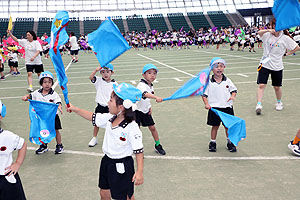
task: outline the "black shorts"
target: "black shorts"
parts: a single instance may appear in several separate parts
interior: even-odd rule
[[[10,60],[8,60],[8,64],[11,68],[12,65],[12,67],[16,67],[17,69],[18,65],[18,62],[13,62]]]
[[[208,112],[207,123],[208,125],[213,126],[219,126],[221,122],[221,120],[219,116],[214,112],[210,109]],[[225,108],[222,108],[214,107],[214,109],[218,110],[231,115],[234,115],[234,111],[233,108],[229,107]]]
[[[155,123],[152,117],[149,113],[146,113],[146,114],[140,111],[136,110],[135,112],[136,118],[136,123],[140,126],[142,125],[143,127],[155,125]]]
[[[109,109],[108,106],[103,106],[98,103],[96,108],[95,109],[95,113],[109,113]]]
[[[48,54],[49,53],[49,49],[47,49],[43,51],[44,54]]]
[[[234,46],[235,42],[231,42],[233,43],[230,43],[230,46]]]
[[[44,72],[43,64],[36,65],[26,64],[26,68],[27,72],[33,72],[33,69],[35,73],[39,73]]]
[[[55,130],[57,130],[62,129],[62,128],[59,116],[60,115],[56,114],[55,121]]]
[[[71,50],[70,53],[72,55],[78,55],[78,50]]]
[[[2,63],[0,67],[0,72],[3,72],[4,70],[4,64]]]
[[[14,176],[16,180],[16,183],[9,183],[6,179],[4,175],[0,175],[0,199],[7,200],[26,200],[25,194],[23,189],[21,181],[19,176],[17,172]]]
[[[105,155],[102,159],[101,161],[99,173],[99,180],[98,187],[101,189],[109,189],[111,194],[111,198],[121,200],[126,200],[128,195],[129,198],[131,198],[134,192],[134,182],[132,182],[132,180],[134,173],[134,162],[132,157],[130,156],[120,159],[112,159]],[[123,173],[118,173],[116,165],[118,162],[118,165],[124,165],[125,172]]]
[[[263,67],[259,70],[257,80],[257,84],[267,84],[269,76],[269,74],[271,74],[272,84],[272,86],[278,86],[278,87],[282,86],[283,72],[283,70],[278,71],[274,71]]]
[[[252,49],[253,47],[254,49],[254,43],[250,43]]]

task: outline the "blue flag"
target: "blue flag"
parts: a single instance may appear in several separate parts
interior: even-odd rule
[[[201,95],[203,94],[208,84],[209,80],[209,76],[211,69],[212,68],[208,67],[206,68],[200,72],[194,77],[187,82],[172,95],[169,97],[163,99],[164,101],[168,100],[172,100],[177,99],[184,98],[192,96],[196,96]]]
[[[272,11],[276,19],[276,23],[275,30],[278,31],[286,29],[300,25],[300,4],[298,0],[275,0],[273,6]]]
[[[30,102],[29,109],[29,115],[31,122],[29,139],[32,143],[36,144],[41,145],[41,144],[50,143],[53,138],[55,138],[56,134],[55,129],[55,121],[56,113],[58,108],[58,104],[49,103],[45,102],[30,100],[28,101]]]
[[[67,85],[68,79],[66,75],[64,66],[61,55],[59,51],[59,47],[67,42],[69,38],[65,28],[68,24],[69,20],[69,16],[67,11],[58,11],[54,19],[53,20],[51,30],[51,37],[49,54],[53,64],[59,84],[62,90],[66,104],[69,106],[68,93]]]
[[[242,119],[238,117],[222,112],[213,108],[210,109],[213,111],[219,116],[223,123],[226,128],[228,128],[228,137],[232,143],[236,146],[237,146],[239,141],[242,139],[246,138],[246,127],[245,120]]]
[[[88,34],[88,42],[89,44],[92,48],[102,68],[126,51],[131,48],[123,36],[114,22],[109,18],[108,19],[101,23],[98,29],[92,33]]]
[[[7,112],[6,111],[6,106],[3,104],[2,103],[0,99],[0,115],[4,118],[5,117]]]

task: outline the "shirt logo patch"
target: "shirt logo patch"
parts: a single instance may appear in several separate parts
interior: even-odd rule
[[[50,99],[49,102],[54,102],[54,99]]]
[[[226,84],[226,88],[229,88],[228,84],[227,86]]]
[[[122,132],[121,135],[121,137],[119,139],[122,141],[126,141],[126,139],[127,133]]]
[[[0,149],[0,151],[6,151],[7,147],[6,146],[2,146]]]

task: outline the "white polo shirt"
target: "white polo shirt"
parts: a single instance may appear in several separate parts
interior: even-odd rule
[[[137,154],[143,152],[144,150],[142,142],[142,133],[139,128],[139,127],[135,121],[128,123],[124,121],[117,126],[112,128],[112,122],[117,117],[109,113],[93,113],[92,123],[98,127],[105,128],[105,133],[103,141],[102,150],[109,158],[114,159],[118,159],[123,158],[128,156],[132,156],[133,153]]]
[[[59,95],[52,89],[50,89],[49,93],[45,95],[42,94],[42,89],[40,89],[35,91],[30,94],[30,99],[43,102],[58,104],[61,104],[61,99]],[[57,111],[57,115],[58,113],[60,111]]]
[[[146,114],[147,113],[149,112],[151,107],[150,98],[145,98],[144,95],[145,93],[149,93],[154,94],[154,90],[152,82],[150,87],[147,82],[143,79],[142,78],[140,82],[137,86],[137,87],[143,94],[143,96],[141,100],[137,102],[137,110],[142,112]]]
[[[95,102],[101,105],[102,106],[108,106],[108,101],[110,100],[110,96],[113,90],[113,85],[117,85],[117,83],[113,78],[110,82],[106,82],[102,77],[94,76],[94,77],[91,81],[94,85],[96,89],[96,95]]]
[[[73,37],[70,37],[69,41],[71,46],[71,50],[78,50],[79,48],[77,41],[77,40],[76,36],[71,36]]]
[[[211,79],[210,79],[206,89],[204,93],[204,96],[206,96],[209,104],[211,107],[215,107],[222,108],[232,107],[233,103],[232,100],[228,101],[228,100],[231,96],[232,91],[233,92],[237,92],[237,88],[236,87],[229,78],[227,78],[224,74],[222,79],[223,80],[219,83],[216,82],[213,75]]]
[[[24,139],[13,133],[9,131],[5,130],[0,130],[0,149],[1,147],[0,154],[0,175],[4,175],[5,171],[5,168],[11,165],[13,162],[12,152],[15,150],[18,150],[22,148],[24,143]],[[6,176],[6,178],[9,182],[14,183],[16,181],[13,175],[9,176]]]
[[[35,65],[39,65],[42,64],[40,53],[33,61],[30,61],[31,58],[35,55],[37,51],[43,51],[42,48],[41,44],[36,40],[34,40],[31,42],[30,42],[26,39],[20,39],[19,38],[18,43],[25,48],[25,64]]]
[[[297,43],[292,39],[281,31],[279,36],[275,37],[274,35],[269,32],[263,34],[261,38],[263,42],[263,49],[264,47],[263,57],[269,57],[270,61],[262,65],[264,67],[271,70],[278,71],[282,70],[284,68],[282,58],[285,53],[286,53],[286,49],[291,50],[295,49],[297,47]]]
[[[9,60],[12,62],[18,62],[18,57],[17,53],[11,52],[9,52],[8,55],[9,57],[13,57]]]

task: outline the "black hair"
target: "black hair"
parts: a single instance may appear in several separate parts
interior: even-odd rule
[[[75,36],[74,32],[71,32],[70,34],[71,36]]]
[[[53,79],[49,77],[44,77],[42,78],[41,78],[39,82],[41,86],[42,86],[44,78],[48,78],[52,80],[52,87],[54,83],[53,84]]]
[[[128,109],[124,108],[124,117],[126,122],[129,123],[130,123],[135,120],[135,112],[131,110],[133,109],[131,107]],[[117,106],[122,105],[123,105],[124,100],[122,99],[113,91],[112,93],[112,97],[115,98],[116,102],[116,104]]]
[[[37,40],[37,37],[35,32],[31,30],[27,31],[26,32],[26,33],[30,33],[33,37],[33,40]]]

